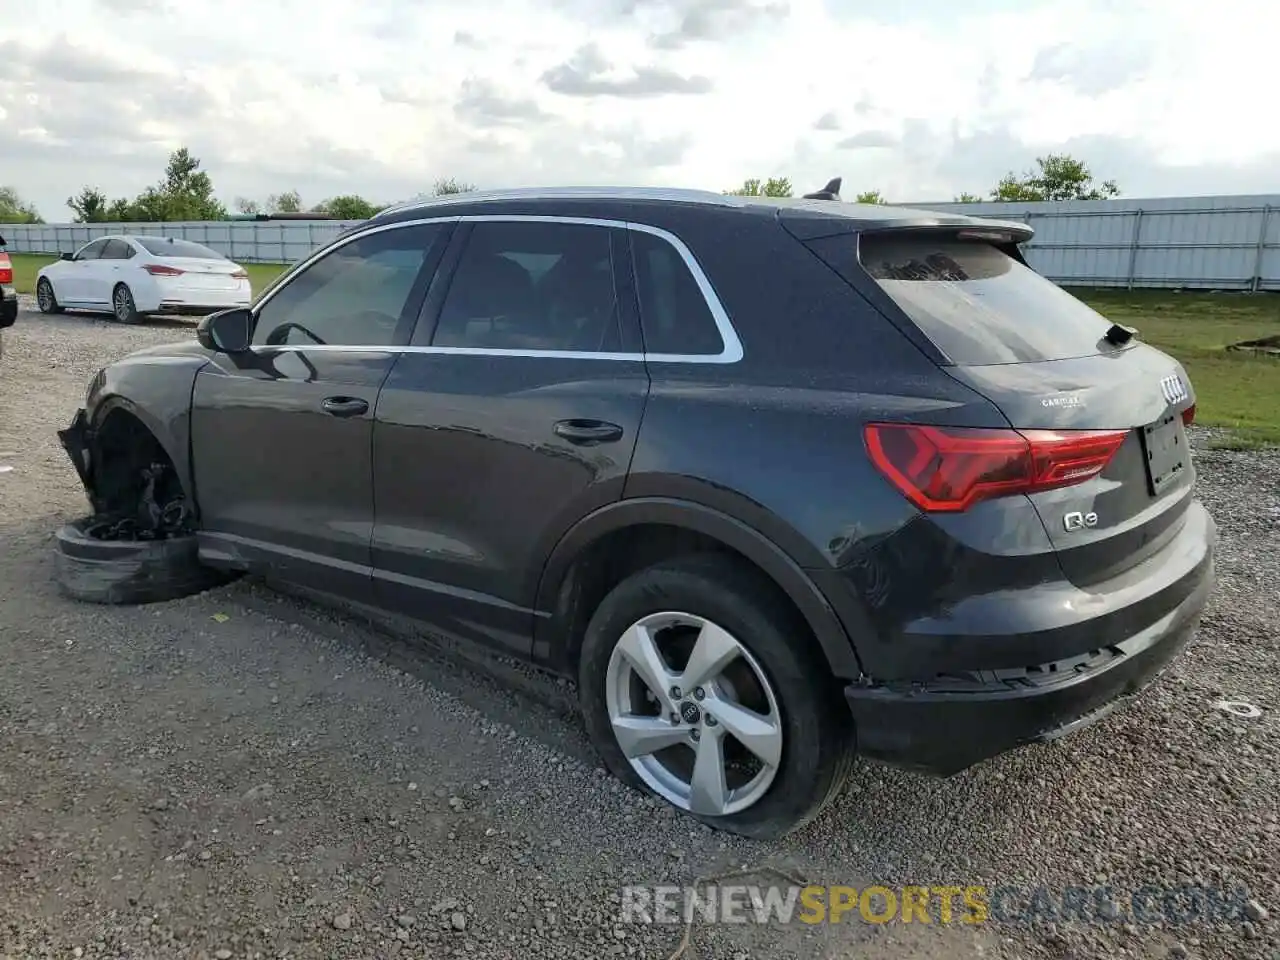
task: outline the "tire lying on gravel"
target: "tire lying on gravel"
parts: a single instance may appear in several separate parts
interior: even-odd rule
[[[585,633],[579,664],[579,696],[587,730],[608,769],[623,782],[654,794],[715,828],[759,839],[773,839],[804,825],[837,795],[852,765],[852,730],[838,687],[799,616],[764,576],[724,556],[705,554],[664,562],[631,575],[610,591],[594,613]]]
[[[190,535],[148,540],[109,540],[90,535],[96,521],[88,518],[65,525],[57,532],[55,557],[59,587],[67,595],[78,600],[104,604],[141,604],[176,599],[202,591],[227,581],[226,575],[199,563],[196,538]]]

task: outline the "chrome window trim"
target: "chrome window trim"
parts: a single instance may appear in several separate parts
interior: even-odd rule
[[[712,364],[729,364],[739,362],[744,354],[742,344],[722,303],[694,255],[679,237],[664,229],[636,222],[572,216],[506,214],[475,214],[450,217],[436,217],[379,224],[375,223],[317,251],[298,263],[276,282],[252,308],[256,325],[259,313],[275,296],[315,262],[351,242],[384,231],[440,223],[481,222],[536,222],[587,225],[647,233],[660,238],[672,246],[690,271],[716,324],[723,345],[720,354],[672,354],[641,352],[604,353],[600,352],[457,347],[374,345],[252,345],[251,352],[314,351],[335,351],[381,353],[419,353],[445,355],[565,359],[588,359],[642,362]]]

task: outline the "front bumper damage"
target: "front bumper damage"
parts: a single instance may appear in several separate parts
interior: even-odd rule
[[[194,518],[170,463],[150,457],[141,459],[108,443],[101,444],[84,408],[78,410],[69,426],[57,432],[60,442],[76,470],[93,510],[93,516],[85,523],[83,533],[98,540],[160,540],[188,535],[194,527]]]
[[[101,507],[94,492],[92,454],[92,434],[85,409],[81,408],[77,412],[69,426],[57,432],[61,445],[73,464],[95,512],[99,511]]]

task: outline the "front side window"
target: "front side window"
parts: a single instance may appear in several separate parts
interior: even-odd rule
[[[80,249],[74,257],[78,260],[95,260],[100,259],[107,246],[108,241],[105,239],[100,239],[91,242]]]
[[[577,352],[609,352],[621,349],[620,321],[611,254],[610,232],[607,227],[572,223],[499,221],[475,223],[445,299],[432,344],[440,347]]]
[[[435,242],[441,237],[442,225],[432,224],[386,230],[369,234],[338,247],[287,280],[259,310],[252,342],[263,345],[317,345],[388,346],[394,344],[412,292]]]
[[[649,233],[632,230],[631,239],[645,348],[649,354],[690,355],[718,355],[724,350],[724,343],[709,306],[688,265],[675,247],[664,239]]]

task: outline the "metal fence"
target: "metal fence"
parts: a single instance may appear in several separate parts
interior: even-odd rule
[[[28,225],[0,223],[0,234],[5,237],[8,252],[54,254],[72,252],[96,237],[115,234],[174,237],[200,243],[236,261],[247,262],[290,263],[300,259],[344,230],[361,221],[220,221],[198,222],[59,224]]]
[[[1010,219],[1028,223],[1037,233],[1023,248],[1029,262],[1040,272],[1062,285],[1239,290],[1280,290],[1280,194],[1214,197],[1021,203],[919,204],[930,209]]]
[[[1037,233],[1024,247],[1029,261],[1042,273],[1063,285],[1248,290],[1280,290],[1280,195],[1236,196],[1030,203],[925,203],[912,206],[1018,220],[1029,223]],[[234,221],[165,223],[0,225],[11,252],[69,253],[94,237],[113,233],[158,234],[194,240],[241,262],[294,262],[357,221]]]

